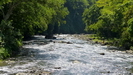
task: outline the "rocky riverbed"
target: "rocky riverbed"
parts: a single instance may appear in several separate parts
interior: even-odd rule
[[[45,39],[45,36],[35,36],[36,39],[35,39],[28,41],[24,41],[24,45],[21,52],[19,57],[7,59],[1,63],[0,64],[4,64],[2,65],[0,65],[0,75],[132,75],[133,73],[133,54],[132,54],[122,51],[115,47],[112,47],[102,46],[98,44],[93,44],[89,41],[84,40],[80,38],[79,39],[80,35],[56,35],[57,39]]]

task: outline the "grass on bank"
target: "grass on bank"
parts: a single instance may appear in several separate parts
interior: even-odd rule
[[[90,34],[85,36],[87,37],[87,38],[93,42],[98,44],[105,45],[110,45],[113,46],[111,45],[115,46],[119,46],[118,41],[118,39],[114,38],[116,39],[105,39],[96,35],[97,34]]]

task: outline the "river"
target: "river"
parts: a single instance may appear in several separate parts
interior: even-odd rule
[[[23,50],[24,52],[18,57],[14,58],[10,58],[5,61],[4,60],[4,65],[0,65],[0,75],[132,75],[133,69],[132,71],[133,65],[133,54],[129,54],[119,50],[118,51],[116,47],[112,47],[102,46],[98,44],[92,44],[88,41],[82,40],[75,37],[72,36],[74,35],[56,35],[57,37],[57,39],[45,39],[45,37],[43,36],[35,36],[36,39],[28,41],[24,41],[25,45],[23,46]]]

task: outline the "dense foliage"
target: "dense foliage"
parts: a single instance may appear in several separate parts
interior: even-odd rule
[[[84,32],[85,25],[82,20],[82,15],[85,9],[86,8],[87,8],[89,4],[88,5],[88,0],[66,0],[67,2],[66,1],[65,5],[68,9],[69,11],[69,15],[65,17],[67,18],[64,20],[66,20],[66,24],[61,25],[59,28],[59,33],[67,33],[68,35],[68,33],[72,34],[77,33],[84,33],[85,31]]]
[[[2,59],[15,55],[19,52],[19,50],[22,45],[22,40],[30,37],[35,34],[45,34],[47,39],[48,38],[53,38],[53,34],[56,33],[84,33],[84,27],[86,31],[92,31],[102,38],[105,39],[111,39],[115,40],[118,46],[126,48],[126,49],[133,48],[133,19],[133,1],[131,0],[80,0],[1,0],[0,3],[0,59]]]
[[[62,19],[69,13],[66,7],[64,7],[64,5],[66,1],[64,0],[55,0],[57,1],[51,0],[1,0],[0,3],[0,22],[1,20],[0,27],[0,58],[3,59],[6,57],[15,55],[16,54],[19,52],[19,49],[22,45],[22,40],[23,38],[27,38],[35,34],[43,32],[47,30],[48,30],[49,26],[57,24],[58,25],[64,21]]]
[[[132,11],[133,7],[133,1],[131,0],[98,0],[93,3],[95,4],[92,4],[89,8],[85,10],[83,16],[83,20],[86,25],[86,29],[87,31],[90,30],[94,31],[98,34],[97,35],[103,38],[110,39],[118,39],[116,40],[119,45],[120,46],[126,48],[124,49],[128,49],[133,46],[133,9]]]

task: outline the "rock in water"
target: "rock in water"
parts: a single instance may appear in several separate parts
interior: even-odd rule
[[[98,53],[101,55],[105,55],[105,53]]]
[[[76,60],[74,61],[72,62],[74,63],[80,63],[80,61]]]
[[[61,69],[61,67],[54,67],[54,69]]]
[[[73,44],[71,42],[67,42],[67,44]]]

